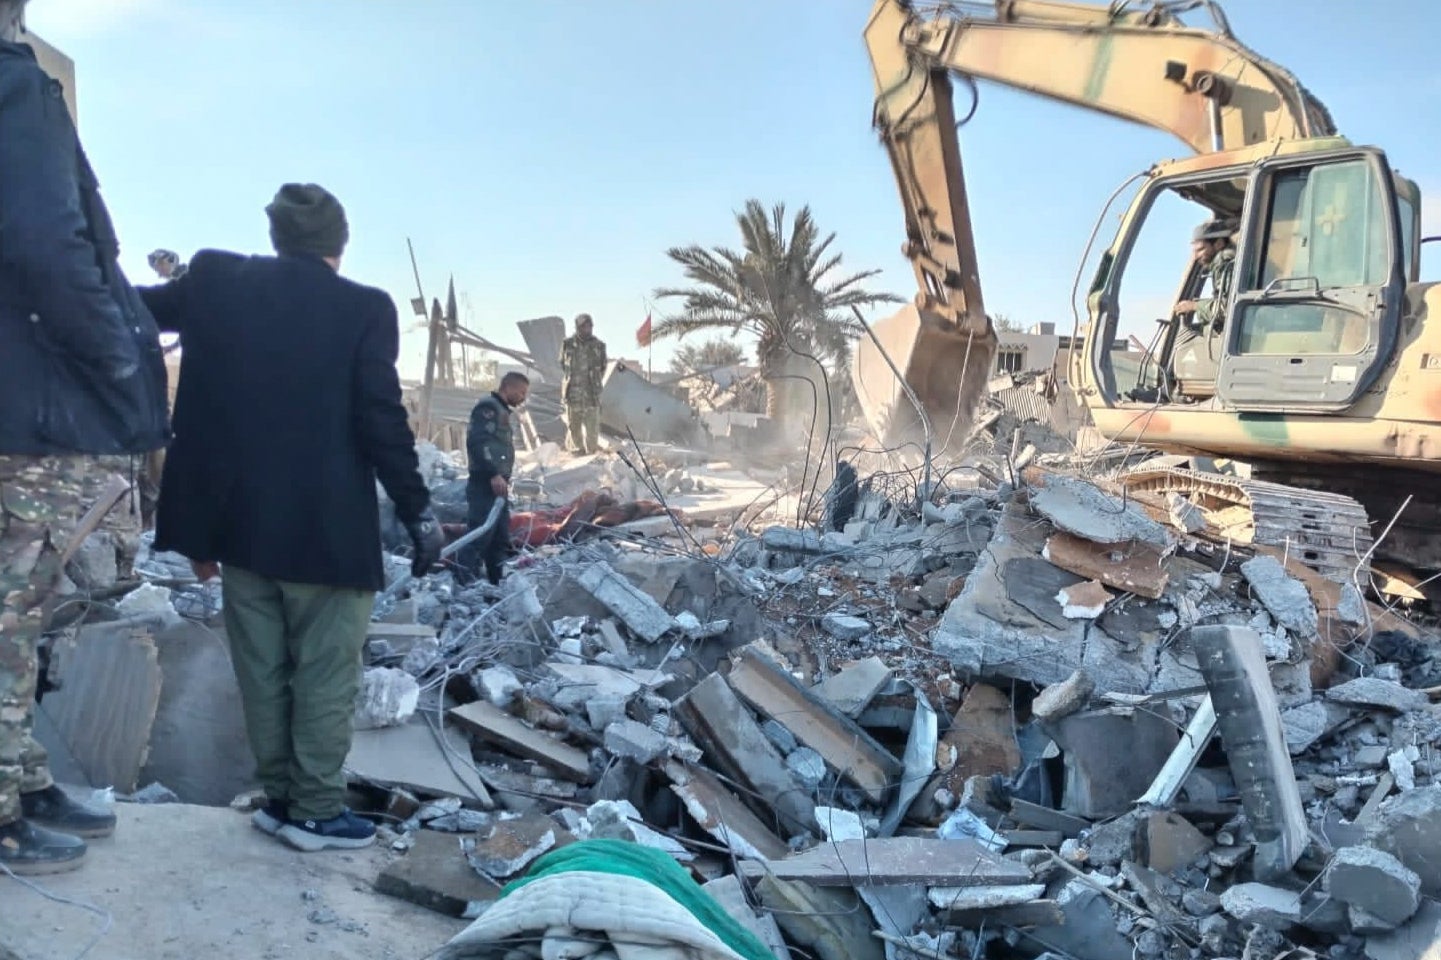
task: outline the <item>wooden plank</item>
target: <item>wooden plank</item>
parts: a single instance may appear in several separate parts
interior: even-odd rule
[[[1024,825],[1035,829],[1061,832],[1065,838],[1076,838],[1083,831],[1089,829],[1091,825],[1089,821],[1021,799],[1012,799],[1009,812],[1011,818]]]
[[[902,763],[852,720],[836,713],[752,644],[733,655],[729,684],[747,702],[788,729],[802,743],[819,753],[828,765],[862,789],[872,802],[882,804],[888,788],[904,772]]]
[[[767,863],[741,861],[738,872],[753,879],[768,874],[783,880],[802,880],[820,886],[851,886],[857,884],[883,886],[920,884],[951,887],[1023,884],[1030,882],[1031,872],[1025,865],[1006,859],[969,839],[947,840],[932,838],[897,837],[880,839],[850,840],[818,845],[802,853]]]
[[[527,725],[484,700],[450,709],[449,715],[474,734],[527,758],[543,763],[567,779],[587,784],[591,779],[590,763],[586,753]]]
[[[1122,590],[1153,599],[1161,597],[1170,578],[1160,550],[1152,545],[1139,541],[1122,546],[1096,543],[1065,532],[1058,532],[1047,540],[1042,556],[1051,563],[1073,574]]]

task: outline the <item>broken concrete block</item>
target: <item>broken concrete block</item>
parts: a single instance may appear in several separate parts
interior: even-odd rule
[[[804,553],[814,554],[824,552],[825,548],[821,537],[812,531],[776,526],[772,526],[763,531],[761,538],[762,545],[768,550],[777,552]]]
[[[1417,748],[1413,745],[1403,750],[1394,751],[1387,755],[1387,766],[1398,789],[1404,792],[1415,789],[1415,757],[1411,756],[1411,752],[1416,752]]]
[[[116,541],[111,531],[101,530],[87,536],[71,559],[67,572],[79,588],[93,592],[108,590],[115,585],[119,578]]]
[[[732,668],[728,678],[730,687],[753,706],[791,731],[800,742],[818,752],[827,764],[860,787],[874,803],[881,803],[892,782],[904,772],[902,763],[852,720],[836,713],[807,690],[754,644],[732,654]]]
[[[936,909],[951,910],[991,909],[1024,903],[1043,897],[1046,889],[1044,884],[1025,884],[1010,886],[966,887],[930,887],[927,893],[930,902]]]
[[[1041,486],[1030,492],[1030,505],[1049,520],[1059,529],[1086,539],[1105,544],[1123,544],[1138,541],[1168,550],[1175,541],[1165,527],[1150,518],[1138,504],[1109,495],[1084,479],[1056,474],[1048,474],[1040,478]]]
[[[816,806],[815,811],[816,822],[824,838],[831,841],[846,840],[861,840],[866,838],[867,834],[862,818],[857,812],[832,807]]]
[[[1275,695],[1262,652],[1260,636],[1246,628],[1224,626],[1204,626],[1191,629],[1190,639],[1212,700],[1231,772],[1256,838],[1255,875],[1264,881],[1288,874],[1308,843],[1309,830],[1284,734]]]
[[[456,758],[470,758],[469,740],[456,724],[446,724],[438,737],[424,718],[412,717],[410,721],[398,727],[356,732],[344,768],[349,778],[387,788],[396,787],[423,794],[462,797],[474,802],[484,809],[491,809],[493,801],[485,785],[470,766],[457,762]]]
[[[1394,928],[1410,919],[1420,906],[1421,878],[1395,857],[1372,847],[1352,846],[1337,850],[1324,877],[1324,889],[1335,899],[1363,910]]]
[[[1174,491],[1167,493],[1167,508],[1169,517],[1173,525],[1183,533],[1190,534],[1204,529],[1206,522],[1204,512],[1183,495]]]
[[[1085,838],[1086,864],[1097,867],[1116,865],[1136,858],[1137,837],[1144,821],[1144,816],[1141,812],[1132,810],[1113,820],[1097,824]]]
[[[1250,882],[1233,885],[1221,894],[1222,909],[1229,915],[1245,923],[1253,923],[1276,930],[1285,930],[1300,921],[1303,915],[1303,908],[1300,895],[1291,891],[1261,883]]]
[[[820,888],[804,882],[790,882],[766,874],[756,885],[756,893],[792,943],[821,960],[885,960],[886,954],[882,941],[873,936],[872,922],[852,889]]]
[[[821,886],[850,886],[860,882],[874,886],[921,885],[948,886],[1004,886],[1031,882],[1031,871],[1024,865],[1008,859],[969,839],[948,840],[918,837],[895,837],[891,838],[831,842],[767,863],[744,861],[738,865],[741,875],[754,878],[768,875],[787,880],[801,880]]]
[[[627,700],[664,684],[671,679],[670,675],[654,670],[625,670],[602,664],[570,663],[549,662],[545,667],[560,680],[551,701],[558,708],[564,710],[582,710],[589,701],[598,698],[615,697]]]
[[[1063,588],[1057,595],[1057,601],[1061,606],[1063,616],[1069,619],[1086,620],[1093,620],[1105,613],[1106,605],[1114,598],[1099,581],[1092,580]]]
[[[1281,626],[1302,637],[1316,636],[1319,623],[1318,612],[1305,585],[1289,575],[1279,561],[1269,555],[1261,554],[1241,564],[1241,572],[1262,604]]]
[[[604,734],[604,743],[607,750],[616,755],[634,760],[642,764],[647,764],[666,752],[667,741],[665,736],[648,726],[629,719],[621,719],[607,727]]]
[[[1060,683],[1048,685],[1032,702],[1032,715],[1038,719],[1054,721],[1059,720],[1084,708],[1095,687],[1094,682],[1086,672],[1078,669],[1068,678]]]
[[[1325,694],[1327,699],[1337,703],[1375,708],[1382,708],[1398,712],[1421,710],[1429,705],[1429,699],[1425,693],[1407,688],[1397,683],[1373,677],[1360,677],[1328,689]]]
[[[819,789],[826,776],[826,764],[821,755],[811,748],[802,746],[786,756],[785,761],[786,766],[805,790],[813,794]]]
[[[1044,932],[1046,944],[1077,960],[1133,960],[1135,952],[1129,940],[1118,932],[1116,919],[1104,895],[1080,877],[1065,884],[1054,898],[1063,913],[1064,921],[1060,926],[1047,927]]]
[[[748,930],[767,946],[778,960],[792,960],[789,950],[774,917],[768,913],[758,914],[751,907],[739,878],[732,874],[702,884],[702,888],[735,920]]]
[[[785,857],[789,851],[789,847],[713,776],[699,766],[687,767],[675,761],[666,765],[666,772],[672,783],[671,789],[684,803],[687,811],[696,822],[737,856],[764,861]]]
[[[826,615],[822,618],[821,625],[824,630],[832,636],[841,640],[855,640],[863,637],[870,633],[872,628],[868,621],[860,617],[834,613]]]
[[[586,837],[618,839],[636,843],[664,852],[681,862],[691,862],[695,856],[687,848],[672,837],[654,830],[645,824],[639,810],[627,800],[602,800],[594,803],[586,809],[585,822]]]
[[[404,900],[453,917],[473,917],[498,897],[501,888],[497,883],[473,870],[468,863],[459,837],[423,829],[414,835],[414,843],[406,854],[390,863],[373,883],[377,892]]]
[[[357,731],[397,726],[408,720],[414,713],[418,704],[420,692],[416,679],[402,670],[382,667],[365,669],[354,707],[353,726]]]
[[[1441,785],[1429,785],[1394,796],[1382,803],[1377,813],[1367,825],[1366,836],[1368,842],[1379,849],[1392,854],[1420,877],[1423,891],[1432,898],[1441,895]]]
[[[1184,818],[1174,812],[1152,813],[1146,820],[1141,835],[1146,866],[1162,874],[1169,874],[1186,867],[1205,855],[1212,847],[1211,840]]]
[[[721,675],[711,673],[675,704],[676,715],[719,772],[753,792],[760,802],[780,817],[783,830],[789,835],[810,832],[814,807],[808,791],[804,790],[786,765],[776,746],[777,740],[788,743],[788,752],[799,746],[793,735],[774,721],[766,721],[775,731],[764,732]]]
[[[146,583],[127,594],[115,605],[117,610],[124,618],[154,618],[163,626],[173,625],[181,620],[173,605],[173,593],[169,588]]]
[[[590,726],[597,731],[603,731],[611,725],[625,718],[626,714],[627,700],[623,698],[611,696],[589,698],[585,705]]]
[[[812,692],[851,718],[857,718],[869,703],[891,679],[892,671],[879,657],[872,656],[847,666],[815,687]]]
[[[1069,715],[1055,724],[1053,734],[1063,753],[1065,776],[1062,809],[1071,814],[1096,819],[1122,813],[1147,791],[1179,742],[1179,732],[1169,719],[1150,710],[1120,711],[1107,709]]]
[[[1321,738],[1333,725],[1331,714],[1322,702],[1313,701],[1285,711],[1281,715],[1281,721],[1287,746],[1292,756],[1302,754]]]
[[[619,619],[637,636],[652,644],[674,627],[674,620],[653,598],[638,588],[604,561],[595,561],[582,569],[575,578],[576,582]]]
[[[1009,696],[993,686],[978,683],[971,687],[954,717],[950,728],[937,748],[936,765],[942,772],[938,785],[946,787],[955,795],[960,795],[969,777],[997,774],[1008,777],[1020,768],[1022,760],[1016,737],[1013,710]]]
[[[486,838],[466,838],[461,842],[466,858],[475,870],[496,880],[501,880],[516,875],[534,860],[557,845],[561,830],[549,817],[539,814],[503,815]]]
[[[1425,900],[1413,918],[1395,931],[1368,936],[1365,943],[1365,952],[1369,960],[1441,960],[1441,904],[1433,900]]]

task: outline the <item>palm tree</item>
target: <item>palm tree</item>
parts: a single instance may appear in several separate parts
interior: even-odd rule
[[[699,373],[716,368],[742,365],[745,361],[745,350],[731,338],[715,337],[699,344],[686,344],[678,348],[670,363],[671,372],[678,374],[688,374]]]
[[[831,394],[845,393],[850,383],[846,367],[852,342],[861,331],[849,308],[900,301],[894,294],[871,292],[860,285],[881,271],[872,269],[836,278],[843,255],[829,252],[836,234],[822,236],[807,205],[795,214],[787,231],[784,204],[777,204],[768,212],[758,199],[750,199],[736,218],[743,243],[739,251],[720,245],[709,249],[696,245],[669,248],[667,256],[681,266],[692,287],[656,289],[656,299],[680,299],[682,312],[665,318],[654,328],[653,337],[682,337],[698,333],[746,333],[756,337],[756,360],[768,389],[767,413],[775,419],[812,406],[810,389],[784,390],[782,384],[795,384],[796,372],[815,369],[808,357],[815,357],[829,372]],[[792,395],[802,399],[793,405],[785,400]]]

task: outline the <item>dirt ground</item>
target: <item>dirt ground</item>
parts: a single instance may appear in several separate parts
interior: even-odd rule
[[[53,894],[94,905],[113,915],[113,925],[84,960],[192,960],[196,958],[314,958],[322,960],[421,960],[467,924],[374,892],[371,886],[390,856],[385,849],[301,854],[252,828],[247,817],[230,809],[195,806],[120,804],[115,837],[92,841],[86,865],[75,873],[32,878]],[[75,960],[105,924],[99,916],[49,900],[0,874],[0,959],[9,951],[21,960]]]

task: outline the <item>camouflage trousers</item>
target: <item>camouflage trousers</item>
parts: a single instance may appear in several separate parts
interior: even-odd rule
[[[571,445],[574,452],[585,454],[595,453],[599,448],[599,405],[568,400],[566,407]]]
[[[47,754],[31,735],[38,669],[37,646],[54,612],[57,590],[63,581],[62,554],[75,527],[106,484],[117,473],[129,481],[131,470],[129,458],[61,457],[0,456],[0,826],[20,818],[19,795],[51,786]],[[139,516],[133,490],[106,518],[118,549],[134,557],[129,541],[138,542]]]

